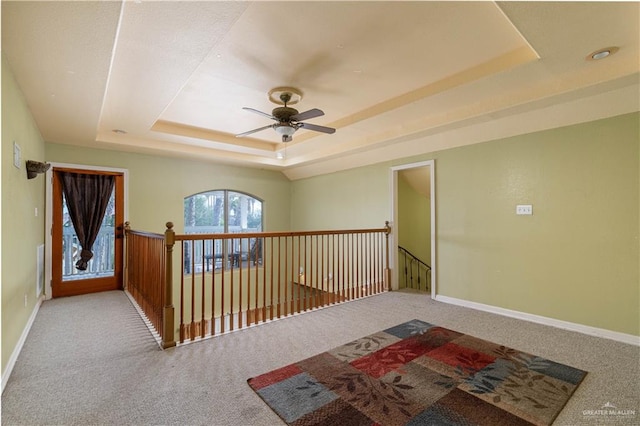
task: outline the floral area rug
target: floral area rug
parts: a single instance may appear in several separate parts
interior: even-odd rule
[[[578,369],[418,320],[412,320],[320,354],[248,380],[252,389],[289,425],[492,425],[550,425],[557,416],[587,373]]]

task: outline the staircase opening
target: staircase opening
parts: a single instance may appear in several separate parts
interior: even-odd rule
[[[392,250],[396,257],[393,261],[395,272],[393,276],[393,289],[410,289],[431,293],[432,297],[436,295],[435,278],[435,207],[434,160],[409,164],[392,168],[393,225]]]

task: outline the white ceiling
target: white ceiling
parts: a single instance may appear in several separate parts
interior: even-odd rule
[[[44,137],[47,142],[174,156],[281,170],[292,180],[357,166],[640,110],[639,63],[640,11],[638,2],[288,2],[182,1],[36,2],[2,0],[2,48]],[[293,86],[303,91],[303,99],[295,106],[300,112],[319,107],[326,114],[308,122],[338,129],[333,136],[301,129],[285,145],[271,128],[240,139],[235,134],[274,123],[267,118],[241,109],[248,106],[268,113],[275,107],[266,94],[278,86]],[[599,61],[587,60],[588,53],[610,46],[620,47],[616,54]]]

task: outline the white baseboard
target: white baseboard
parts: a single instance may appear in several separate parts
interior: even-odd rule
[[[507,309],[451,297],[440,295],[436,295],[435,300],[441,302],[496,314],[545,325],[607,339],[637,346],[640,346],[640,336],[617,332],[613,331],[565,321],[522,312]]]
[[[40,296],[37,301],[33,310],[21,335],[10,357],[4,372],[2,372],[1,385],[1,389],[0,393],[4,392],[5,387],[11,374],[20,353],[36,317],[40,307],[44,299],[44,296]]]

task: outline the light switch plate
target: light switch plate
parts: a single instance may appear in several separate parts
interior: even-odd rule
[[[532,215],[532,205],[517,205],[516,208],[516,214],[519,215]]]
[[[14,165],[16,168],[20,169],[21,161],[21,151],[19,145],[14,141],[13,141]]]

